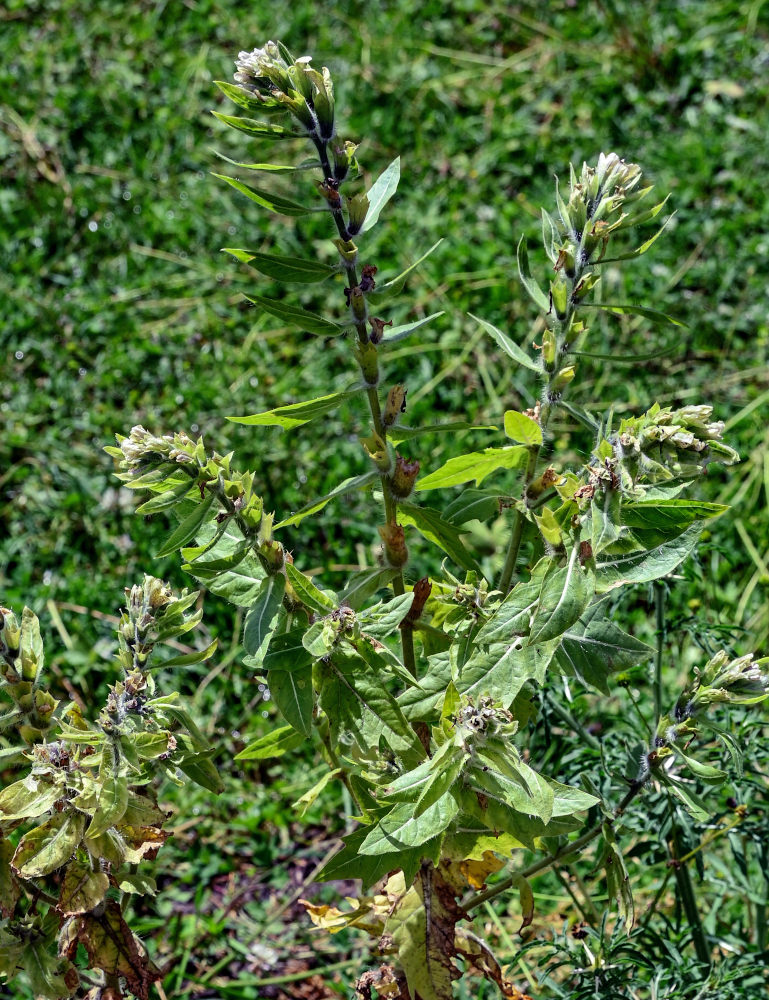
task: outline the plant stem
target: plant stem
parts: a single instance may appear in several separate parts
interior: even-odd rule
[[[662,713],[662,666],[666,633],[665,622],[665,600],[666,594],[664,584],[660,581],[655,581],[654,585],[656,628],[656,650],[655,654],[653,690],[655,715],[655,728],[659,723]]]
[[[381,409],[376,384],[367,384],[366,391],[374,433],[386,444],[387,430],[382,419]],[[392,493],[388,473],[382,472],[380,476],[386,524],[397,524],[397,502]],[[400,629],[401,645],[404,664],[411,674],[416,677],[416,661],[412,629]],[[314,139],[324,179],[334,177],[327,152],[328,141]],[[331,214],[341,239],[347,240],[351,239],[341,209],[332,207]],[[370,343],[365,319],[355,318],[354,323],[359,343],[364,346]],[[344,261],[343,264],[350,289],[358,285],[357,270],[354,263]],[[399,569],[392,581],[394,596],[402,596],[405,592],[405,584],[403,572]]]
[[[548,698],[548,705],[555,715],[568,725],[571,730],[578,733],[583,742],[592,749],[600,752],[601,746],[600,741],[585,729],[583,725],[564,707],[559,703]]]
[[[577,839],[518,873],[521,877],[528,879],[546,870],[555,863],[578,853],[601,833],[605,820],[601,820],[588,831]],[[507,890],[514,884],[515,877],[507,877],[488,889],[462,902],[462,908],[467,911],[474,909]],[[613,820],[618,819],[644,786],[648,778],[635,780],[621,802],[613,812]]]
[[[692,939],[697,957],[703,964],[711,965],[710,949],[696,902],[696,897],[689,869],[685,861],[680,858],[680,830],[674,822],[671,832],[673,863],[674,874],[684,912],[692,934]]]
[[[497,588],[505,595],[509,592],[521,544],[526,517],[522,509],[518,506],[515,510],[514,521],[505,561]],[[528,488],[534,477],[541,445],[530,449],[526,468],[523,480],[523,494],[522,503],[526,504],[526,495]]]

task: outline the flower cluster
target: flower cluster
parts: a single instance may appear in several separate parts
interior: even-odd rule
[[[334,133],[334,92],[332,79],[326,66],[320,72],[310,66],[311,56],[294,58],[280,42],[269,41],[262,47],[240,52],[236,64],[235,82],[254,100],[260,111],[266,114],[288,112],[311,134],[322,140],[330,139]]]
[[[691,480],[705,473],[709,463],[715,461],[728,465],[739,462],[739,454],[721,440],[725,424],[720,421],[710,421],[713,407],[705,405],[691,405],[675,410],[655,405],[642,416],[622,420],[617,432],[601,442],[597,450],[598,457],[604,465],[620,472],[622,488],[631,493],[637,493],[640,486],[675,480]]]

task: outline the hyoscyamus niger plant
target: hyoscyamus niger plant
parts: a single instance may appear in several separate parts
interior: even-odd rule
[[[466,421],[407,424],[407,385],[387,382],[384,366],[389,346],[414,334],[440,313],[392,326],[387,309],[429,250],[398,274],[382,275],[366,252],[366,238],[399,185],[400,159],[395,159],[366,190],[352,141],[337,133],[332,78],[276,42],[239,56],[235,82],[218,84],[240,113],[215,115],[259,148],[291,151],[279,161],[229,163],[238,176],[216,175],[266,210],[296,219],[319,211],[328,217],[335,263],[232,247],[226,252],[258,273],[294,286],[317,285],[328,302],[322,314],[286,297],[249,296],[256,308],[308,335],[346,338],[352,373],[347,389],[231,420],[296,435],[351,400],[366,416],[358,427],[361,459],[345,481],[291,513],[265,511],[254,474],[181,432],[155,434],[137,425],[110,451],[123,484],[146,495],[139,512],[171,515],[173,525],[159,556],[180,551],[185,569],[203,586],[245,610],[243,665],[265,679],[284,722],[237,755],[244,762],[285,755],[310,741],[329,770],[301,799],[310,804],[335,780],[345,783],[358,824],[321,874],[324,879],[360,879],[363,890],[353,906],[305,905],[314,923],[332,932],[351,925],[373,936],[377,959],[356,980],[359,997],[447,1000],[461,975],[483,976],[508,997],[524,996],[469,921],[484,903],[510,889],[518,895],[523,930],[535,918],[532,881],[539,872],[584,856],[605,872],[604,889],[623,929],[634,926],[633,892],[623,854],[623,821],[660,798],[701,822],[711,814],[701,786],[722,784],[726,774],[712,759],[715,739],[740,756],[718,709],[759,703],[769,692],[764,659],[718,652],[670,693],[661,641],[655,650],[616,622],[617,591],[644,583],[656,587],[658,636],[665,622],[662,580],[693,553],[702,526],[724,510],[686,493],[711,463],[737,461],[708,405],[661,408],[619,421],[570,405],[593,439],[581,463],[565,463],[547,430],[590,354],[589,318],[596,311],[637,314],[657,323],[676,322],[652,309],[595,297],[603,265],[633,259],[648,251],[665,227],[630,243],[627,234],[659,217],[665,202],[655,202],[638,166],[604,153],[556,187],[554,211],[542,211],[542,237],[550,268],[548,279],[532,277],[525,240],[518,247],[519,281],[545,319],[541,343],[532,357],[506,332],[478,318],[507,365],[526,367],[541,384],[540,402],[524,412],[508,409],[493,426],[474,428],[489,444],[425,469],[431,435],[467,431]],[[76,704],[63,705],[46,687],[40,627],[32,611],[1,611],[0,652],[3,695],[0,816],[0,982],[23,982],[37,997],[58,998],[85,991],[92,1000],[135,994],[144,1000],[162,975],[124,918],[125,899],[156,890],[146,867],[168,835],[157,795],[161,782],[191,779],[214,791],[227,771],[173,692],[172,672],[213,655],[214,647],[170,657],[164,643],[190,632],[200,621],[195,592],[177,595],[150,576],[129,591],[117,635],[117,659],[122,675],[93,719]],[[612,773],[600,789],[586,772],[579,786],[530,754],[526,734],[541,710],[543,685],[555,676],[609,696],[618,674],[645,662],[653,669],[651,720],[632,770]],[[356,491],[368,494],[381,541],[380,565],[352,574],[340,592],[302,571],[301,525]],[[710,963],[713,950],[696,912],[685,861],[675,871],[697,958]],[[472,549],[468,524],[507,519],[507,542],[492,557]],[[549,704],[577,743],[598,755],[602,742],[555,700]],[[442,569],[428,578],[408,549],[419,536],[441,551]]]

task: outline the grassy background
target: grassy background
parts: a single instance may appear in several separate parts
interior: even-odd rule
[[[373,177],[397,154],[402,155],[402,186],[364,250],[385,277],[445,237],[391,312],[396,321],[443,309],[444,316],[387,358],[387,379],[407,382],[412,424],[438,412],[483,421],[532,402],[537,387],[508,364],[466,316],[477,312],[528,345],[539,336],[534,312],[515,278],[515,246],[522,232],[536,248],[539,206],[552,204],[552,175],[608,149],[639,162],[677,213],[649,256],[605,275],[607,297],[660,308],[686,323],[686,329],[654,327],[632,318],[595,322],[591,351],[659,356],[639,365],[585,362],[571,398],[582,405],[635,413],[651,403],[712,402],[745,460],[736,474],[713,469],[702,486],[703,497],[733,503],[673,590],[673,612],[690,647],[724,640],[740,651],[765,647],[767,636],[769,437],[765,415],[769,403],[766,178],[769,174],[769,5],[718,0],[576,3],[388,2],[264,5],[202,0],[138,3],[8,0],[0,14],[6,57],[0,70],[0,216],[5,239],[0,242],[0,592],[5,605],[34,607],[55,641],[48,652],[54,671],[88,698],[110,675],[110,632],[122,589],[146,571],[186,584],[175,562],[151,556],[165,530],[162,519],[141,524],[115,485],[103,446],[138,422],[156,431],[187,430],[257,470],[269,505],[285,512],[366,466],[355,436],[365,414],[349,410],[300,435],[254,434],[223,419],[327,392],[349,381],[349,343],[308,340],[243,307],[242,292],[276,293],[276,288],[218,252],[223,245],[309,255],[324,226],[271,219],[208,174],[222,168],[211,147],[237,159],[266,159],[274,152],[217,125],[208,110],[230,111],[211,81],[230,78],[237,52],[276,37],[331,68],[336,84],[340,136],[362,142],[358,158]],[[316,846],[317,830],[299,834],[281,803],[301,793],[303,777],[268,769],[236,781],[211,818],[209,798],[185,795],[179,822],[206,814],[176,858],[189,889],[163,903],[162,926],[174,929],[159,947],[194,952],[197,974],[216,956],[217,918],[239,884],[296,852],[295,837]],[[195,674],[180,680],[225,747],[271,711],[237,667],[236,625],[227,609],[208,599],[207,621],[229,649],[215,679]],[[372,560],[376,539],[369,514],[354,502],[329,511],[289,543],[303,568]],[[255,891],[240,915],[244,954],[232,974],[259,962],[250,949],[273,920],[270,892]],[[416,455],[427,470],[450,457],[453,441],[436,440]],[[170,996],[188,989],[184,962],[166,984]],[[217,823],[231,818],[231,843],[215,851]],[[196,909],[212,914],[205,947]],[[302,299],[311,308],[330,308],[315,290]],[[632,605],[638,621],[648,616],[645,593]],[[556,426],[556,449],[572,428],[566,419]],[[545,255],[532,252],[532,267],[544,276]]]

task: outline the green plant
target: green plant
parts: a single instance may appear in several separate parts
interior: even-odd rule
[[[694,786],[725,777],[691,745],[703,731],[730,740],[707,711],[714,705],[753,704],[767,695],[764,661],[717,652],[691,681],[678,677],[675,707],[664,713],[664,579],[693,552],[702,526],[724,508],[681,496],[712,461],[735,462],[709,406],[659,407],[617,423],[564,400],[590,339],[585,317],[591,308],[669,321],[651,308],[596,300],[601,265],[645,254],[662,230],[634,250],[621,247],[621,234],[658,216],[665,202],[645,208],[651,188],[640,188],[641,170],[610,153],[571,176],[567,202],[556,188],[557,214],[543,213],[544,246],[555,273],[547,295],[530,275],[525,242],[518,246],[519,277],[545,319],[540,354],[532,359],[503,331],[479,321],[509,361],[535,372],[543,383],[541,402],[528,411],[503,414],[508,443],[462,454],[420,478],[423,436],[467,430],[460,420],[416,428],[401,424],[407,398],[405,385],[383,386],[381,360],[389,345],[416,333],[433,315],[394,326],[377,315],[401,291],[413,266],[381,284],[358,245],[397,188],[400,166],[395,160],[366,191],[360,190],[355,144],[336,137],[332,78],[273,42],[240,57],[236,82],[219,87],[253,118],[216,114],[223,123],[265,142],[310,141],[316,158],[296,164],[237,163],[239,169],[300,178],[290,196],[224,176],[232,187],[280,216],[330,215],[336,231],[333,252],[308,260],[240,248],[228,251],[238,260],[275,279],[310,285],[345,279],[344,295],[332,300],[331,318],[281,299],[250,296],[259,309],[320,338],[348,335],[357,380],[345,389],[234,420],[245,425],[294,429],[322,421],[343,404],[365,402],[370,423],[361,436],[363,470],[279,521],[264,510],[255,475],[182,433],[157,435],[137,426],[112,449],[123,483],[152,494],[139,508],[143,513],[172,512],[179,521],[158,555],[182,551],[185,569],[210,590],[245,609],[244,664],[263,673],[286,723],[237,755],[243,761],[282,756],[312,738],[330,769],[300,800],[305,808],[321,796],[331,779],[345,783],[360,825],[324,871],[325,878],[357,878],[383,888],[345,911],[307,904],[314,921],[330,930],[357,926],[378,938],[385,965],[358,978],[359,994],[446,1000],[463,963],[511,996],[520,996],[485,943],[463,924],[470,913],[515,885],[525,926],[534,918],[533,876],[592,851],[626,930],[633,923],[633,899],[619,842],[630,807],[647,787],[701,819],[709,814]],[[585,776],[581,787],[562,781],[557,763],[546,769],[514,740],[546,705],[540,689],[553,674],[610,694],[613,675],[654,657],[653,723],[631,772],[615,766],[604,789]],[[338,593],[318,584],[294,564],[296,530],[305,519],[353,491],[369,491],[381,506],[382,565],[354,574]],[[618,589],[646,582],[657,587],[657,650],[629,634],[613,621]],[[567,408],[591,436],[590,451],[582,464],[547,435],[553,414]],[[466,542],[470,523],[496,519],[501,511],[510,511],[505,545],[487,556]],[[687,883],[687,864],[675,853],[698,959],[709,961],[710,949]],[[601,742],[556,698],[547,704],[573,732],[572,743],[596,752]],[[415,503],[413,494],[473,483],[441,510]],[[446,557],[440,571],[418,577],[421,537]],[[521,849],[537,856],[483,891],[486,880]],[[319,168],[320,209],[305,206],[301,177]],[[508,485],[480,489],[487,478],[520,469],[520,497]],[[168,707],[152,704],[148,717],[169,746]],[[47,806],[65,817],[80,817],[79,806],[58,794]],[[188,719],[172,715],[186,730],[197,764],[206,759]],[[118,991],[122,967],[108,969],[107,988]],[[89,836],[84,821],[68,852]],[[12,860],[11,886],[26,873]],[[407,442],[419,462],[395,450]],[[110,812],[96,822],[111,829]],[[33,818],[9,813],[8,823]]]

